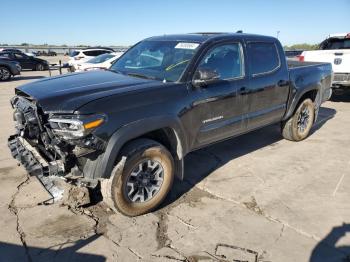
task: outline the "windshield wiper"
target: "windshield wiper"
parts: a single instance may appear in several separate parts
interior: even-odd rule
[[[127,73],[127,75],[137,77],[146,79],[157,80],[157,78],[155,77],[145,75],[137,73]]]

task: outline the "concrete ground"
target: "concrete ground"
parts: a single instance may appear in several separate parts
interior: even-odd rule
[[[48,205],[42,203],[50,197],[35,178],[28,177],[23,168],[12,159],[6,145],[8,136],[13,133],[12,111],[9,102],[16,86],[47,76],[48,72],[35,72],[27,71],[10,82],[0,83],[0,140],[1,144],[0,157],[0,261],[250,261],[312,261],[350,261],[350,134],[350,94],[338,95],[322,106],[319,118],[310,137],[304,141],[295,143],[281,139],[277,126],[268,127],[240,137],[223,142],[193,153],[186,158],[185,182],[177,182],[163,206],[157,212],[134,218],[130,218],[112,212],[101,202],[86,208],[69,208],[59,203]]]

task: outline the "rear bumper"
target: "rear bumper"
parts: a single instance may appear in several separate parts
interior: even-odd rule
[[[350,87],[350,73],[336,73],[335,72],[334,77],[332,84],[334,86],[345,86]]]

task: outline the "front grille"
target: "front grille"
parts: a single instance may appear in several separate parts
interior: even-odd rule
[[[334,81],[344,82],[346,81],[350,81],[350,74],[334,74]]]
[[[14,109],[14,119],[16,123],[17,134],[23,133],[22,134],[31,139],[38,138],[40,131],[40,119],[38,119],[37,109],[36,105],[27,99],[21,96],[16,96],[10,101]]]

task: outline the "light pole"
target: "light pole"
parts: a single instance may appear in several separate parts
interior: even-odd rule
[[[277,40],[279,37],[280,31],[277,31]]]

